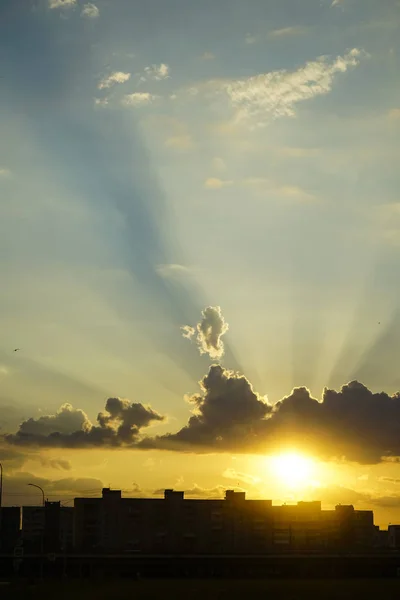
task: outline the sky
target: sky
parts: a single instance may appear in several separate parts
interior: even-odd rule
[[[327,508],[343,502],[374,510],[376,523],[400,522],[400,311],[400,211],[398,162],[400,153],[399,2],[395,0],[206,0],[198,4],[181,0],[94,0],[2,0],[0,10],[0,458],[4,471],[3,504],[35,503],[41,500],[27,483],[40,483],[49,498],[71,503],[75,494],[99,495],[103,485],[124,490],[125,495],[152,495],[167,487],[183,488],[189,497],[218,497],[228,488],[246,490],[248,497],[271,497],[275,503],[319,498]]]

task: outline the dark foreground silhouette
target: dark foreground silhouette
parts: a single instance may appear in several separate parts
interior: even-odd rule
[[[166,598],[198,600],[260,598],[291,600],[312,600],[317,597],[326,600],[398,600],[400,596],[400,579],[372,580],[234,580],[213,579],[199,580],[167,580],[109,581],[105,582],[93,581],[66,582],[20,583],[13,586],[0,586],[0,596],[2,600],[21,598],[25,600],[45,600],[49,599],[66,600],[126,600],[144,600]]]

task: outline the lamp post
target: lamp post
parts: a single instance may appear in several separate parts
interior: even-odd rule
[[[1,462],[0,465],[0,549],[2,545],[2,500],[3,482],[3,467]]]
[[[2,500],[3,482],[3,467],[1,462],[0,464],[0,511],[1,513],[2,504]]]
[[[44,542],[44,532],[45,522],[43,522],[43,528],[41,538],[41,578],[43,578],[43,562]],[[45,498],[43,489],[39,486],[35,484],[31,483],[28,483],[29,486],[34,487],[40,490],[42,494],[42,503],[43,509],[45,506]],[[44,518],[45,520],[45,516],[44,514]]]
[[[40,490],[42,494],[42,505],[45,506],[45,500],[44,493],[43,489],[39,486],[35,484],[31,483],[28,483],[28,486],[34,487]]]

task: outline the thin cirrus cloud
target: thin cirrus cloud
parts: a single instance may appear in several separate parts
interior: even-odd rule
[[[224,180],[216,177],[212,177],[205,180],[204,185],[205,188],[212,191],[218,191],[231,186],[249,187],[261,193],[267,193],[271,196],[275,196],[284,199],[302,202],[309,202],[314,201],[317,199],[315,195],[300,187],[295,185],[279,185],[268,179],[263,177],[249,177],[234,181],[235,180]]]
[[[268,35],[268,37],[273,38],[283,38],[291,36],[302,35],[307,32],[306,28],[299,26],[290,26],[292,27],[288,27],[272,30]]]
[[[95,4],[91,3],[87,3],[86,5],[85,3],[81,12],[81,16],[85,18],[94,19],[99,17],[100,13],[99,9],[98,8]]]
[[[98,85],[98,89],[110,89],[113,85],[126,83],[131,77],[131,73],[119,71],[115,71],[110,75],[105,77],[100,81]]]
[[[125,95],[122,100],[122,104],[127,107],[138,107],[147,105],[154,101],[155,96],[147,92],[137,92]]]
[[[157,274],[164,278],[172,278],[186,276],[191,272],[189,268],[183,265],[171,263],[172,264],[161,264],[156,267]]]
[[[235,183],[231,180],[223,180],[219,178],[215,177],[210,177],[212,178],[207,178],[204,183],[204,187],[207,189],[212,190],[219,190],[225,187],[227,187],[232,185]]]

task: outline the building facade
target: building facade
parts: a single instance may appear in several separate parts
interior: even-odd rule
[[[46,502],[44,506],[24,506],[22,510],[22,539],[25,552],[42,553],[70,552],[73,548],[73,527],[74,509],[71,507],[62,507],[59,502]]]
[[[8,553],[13,551],[19,541],[21,533],[21,511],[20,507],[2,507],[0,510],[0,553]]]
[[[184,499],[184,493],[165,489],[164,499],[122,498],[121,492],[104,488],[102,498],[76,498],[74,506],[74,547],[76,551],[88,552],[163,554],[246,554],[287,553],[318,553],[332,551],[367,551],[372,549],[375,531],[372,511],[357,511],[351,506],[328,511],[322,510],[320,502],[300,502],[295,505],[273,506],[271,500],[247,500],[244,492],[227,491],[223,500]]]

